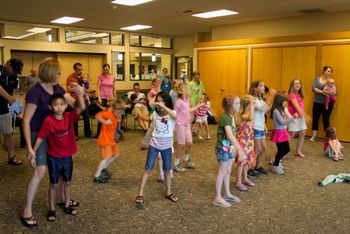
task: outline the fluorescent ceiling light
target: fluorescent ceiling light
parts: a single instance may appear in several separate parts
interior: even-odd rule
[[[51,21],[51,23],[65,24],[69,24],[84,20],[83,18],[79,18],[73,17],[64,16],[64,17],[59,18]]]
[[[110,35],[107,33],[99,33],[92,36],[93,37],[105,37]]]
[[[132,25],[134,26],[130,26],[121,28],[123,30],[127,30],[134,31],[143,29],[152,28],[152,26],[144,25]]]
[[[29,31],[27,32],[39,33],[43,33],[51,30],[51,28],[45,28],[36,27],[32,28],[26,31]]]
[[[193,14],[192,16],[203,18],[211,18],[225,16],[237,14],[239,14],[238,12],[227,10],[215,10],[217,11],[203,12],[205,13]]]
[[[115,0],[110,3],[117,4],[130,6],[134,6],[142,4],[153,1],[154,0]]]
[[[70,41],[74,41],[83,39],[93,37],[98,34],[94,33],[87,33],[85,34],[78,35],[76,36],[68,37],[67,39],[68,43]]]
[[[16,37],[12,36],[5,36],[2,38],[11,39],[18,39],[16,40],[21,39],[22,39],[29,36],[36,34],[37,33],[32,33],[34,32],[30,33],[20,36]]]

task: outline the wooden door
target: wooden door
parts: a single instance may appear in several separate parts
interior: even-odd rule
[[[299,47],[284,47],[282,50],[282,72],[281,89],[288,92],[291,80],[297,77],[301,80],[302,84],[302,88],[304,93],[304,106],[308,128],[307,135],[311,135],[312,131],[311,122],[312,111],[312,107],[314,95],[311,88],[316,72],[316,46],[303,46]]]
[[[330,124],[337,128],[337,135],[339,139],[346,141],[350,141],[350,109],[347,100],[350,96],[349,88],[350,86],[350,78],[349,80],[350,68],[349,64],[350,58],[350,45],[323,45],[322,48],[322,64],[323,66],[327,65],[333,67],[333,72],[332,76],[335,80],[336,85],[338,93],[335,107],[331,116]],[[322,129],[322,125],[321,121],[319,126],[321,126],[319,129]]]

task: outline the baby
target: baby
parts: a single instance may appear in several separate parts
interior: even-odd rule
[[[334,106],[335,105],[336,97],[336,88],[335,84],[334,79],[328,79],[326,84],[323,90],[327,94],[326,96],[325,105],[327,110],[329,107],[329,103],[332,102]]]

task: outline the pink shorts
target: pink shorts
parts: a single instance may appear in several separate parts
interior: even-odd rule
[[[190,126],[186,126],[176,125],[175,129],[176,131],[177,139],[177,143],[180,145],[185,145],[186,143],[188,144],[192,144],[192,139],[191,128]]]

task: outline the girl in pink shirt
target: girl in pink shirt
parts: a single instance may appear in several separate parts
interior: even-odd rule
[[[184,153],[184,161],[185,167],[190,168],[194,168],[194,164],[190,160],[190,149],[192,144],[191,125],[191,116],[190,112],[196,111],[201,105],[198,105],[195,107],[190,108],[189,97],[190,91],[189,87],[187,83],[181,83],[178,87],[178,94],[177,99],[175,103],[175,110],[177,113],[175,130],[176,130],[177,139],[178,145],[178,149],[175,160],[174,165],[175,166],[174,170],[178,172],[182,172],[186,169],[180,166],[180,158]]]
[[[305,118],[304,107],[303,98],[304,100],[304,95],[303,93],[301,80],[297,78],[296,78],[291,81],[289,90],[288,101],[288,110],[291,115],[298,113],[298,118],[294,121],[289,124],[288,127],[289,132],[291,136],[291,142],[293,139],[295,134],[298,133],[298,139],[296,147],[296,156],[303,158],[306,156],[301,152],[301,150],[305,135],[305,131],[307,128]]]

